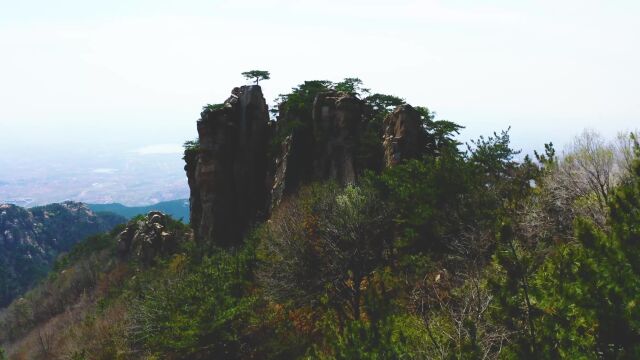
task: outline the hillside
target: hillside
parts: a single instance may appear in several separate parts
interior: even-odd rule
[[[11,359],[592,359],[631,359],[640,357],[640,179],[640,146],[637,134],[624,134],[614,143],[593,132],[583,131],[561,156],[549,142],[542,151],[523,157],[511,144],[508,130],[490,133],[462,146],[456,138],[462,126],[436,117],[427,107],[408,105],[401,97],[369,92],[357,78],[340,81],[307,81],[281,96],[273,122],[259,85],[235,87],[225,102],[205,106],[197,123],[199,139],[185,143],[185,170],[190,185],[190,225],[186,225],[158,211],[139,216],[105,234],[83,240],[57,262],[45,280],[0,313],[0,342]]]
[[[130,219],[137,215],[146,214],[152,211],[159,211],[169,215],[176,219],[181,219],[185,224],[189,222],[189,199],[178,199],[180,200],[164,201],[153,205],[143,206],[126,206],[119,203],[101,204],[86,204],[93,212],[110,212],[124,217]]]
[[[107,231],[126,220],[118,215],[107,213],[96,214],[83,204],[71,202],[58,203],[28,209],[8,204],[0,205],[0,306],[6,306],[9,302],[29,288],[46,275],[57,256],[88,236]]]

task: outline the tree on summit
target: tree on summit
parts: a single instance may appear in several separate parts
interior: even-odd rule
[[[253,70],[249,71],[240,73],[248,80],[255,80],[255,84],[258,85],[260,80],[269,80],[270,78],[270,74],[268,71],[258,70]]]

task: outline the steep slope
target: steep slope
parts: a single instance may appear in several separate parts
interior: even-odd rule
[[[230,97],[221,108],[213,110],[205,109],[202,113],[197,125],[200,142],[197,152],[187,153],[185,157],[187,163],[186,168],[191,194],[191,223],[197,238],[207,239],[206,243],[211,243],[210,239],[217,239],[219,244],[227,245],[240,242],[245,228],[252,222],[263,215],[267,207],[268,190],[265,184],[268,166],[267,149],[269,138],[269,116],[267,106],[260,87],[256,85],[234,88]]]
[[[136,316],[136,303],[151,281],[164,280],[157,272],[166,267],[166,261],[171,255],[185,251],[191,241],[191,233],[188,226],[159,212],[151,212],[145,216],[138,216],[127,223],[118,225],[109,232],[91,236],[74,245],[69,251],[57,259],[52,270],[44,280],[0,311],[0,355],[4,348],[9,359],[90,359],[141,358],[130,347],[133,343],[126,338],[134,328],[129,326],[129,318]],[[184,259],[184,255],[176,255],[178,260]]]
[[[87,236],[107,231],[117,225],[127,220],[119,215],[107,213],[94,213],[84,204],[73,202],[58,203],[29,209],[7,204],[0,205],[0,306],[5,306],[14,298],[26,290],[47,273],[58,254],[68,250],[75,244]]]

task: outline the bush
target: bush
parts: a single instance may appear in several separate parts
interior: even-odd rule
[[[421,343],[426,336],[418,320],[409,316],[387,316],[376,322],[365,320],[348,321],[342,330],[332,318],[328,319],[325,330],[325,340],[322,346],[316,346],[307,358],[344,360],[351,359],[374,360],[390,360],[422,358],[418,350],[422,348]]]
[[[314,185],[303,191],[300,196],[283,203],[265,229],[259,251],[262,262],[258,275],[265,292],[272,300],[297,306],[324,304],[336,310],[342,322],[345,318],[359,319],[362,314],[363,289],[375,271],[389,263],[392,250],[391,218],[372,190],[361,187],[352,186],[339,190],[335,185]]]
[[[170,358],[208,358],[214,355],[223,358],[241,358],[243,328],[256,299],[247,293],[247,281],[251,272],[250,265],[253,258],[251,251],[230,252],[222,250],[209,257],[204,258],[200,264],[185,264],[182,260],[176,261],[160,274],[150,275],[150,283],[144,288],[131,313],[133,320],[133,340],[150,353],[164,354]]]

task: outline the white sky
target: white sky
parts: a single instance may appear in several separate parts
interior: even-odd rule
[[[461,138],[466,139],[511,126],[514,145],[530,151],[551,140],[560,145],[587,126],[609,135],[640,125],[640,1],[595,1],[581,0],[503,1],[357,0],[353,1],[249,0],[222,1],[80,0],[0,0],[0,154],[15,154],[17,149],[28,149],[41,154],[51,154],[57,149],[80,152],[92,147],[129,151],[147,146],[171,146],[196,137],[195,123],[202,105],[224,101],[232,87],[245,83],[239,72],[257,68],[271,71],[272,80],[262,83],[268,102],[304,80],[360,77],[373,91],[400,95],[415,105],[426,105],[442,117],[467,127]]]

